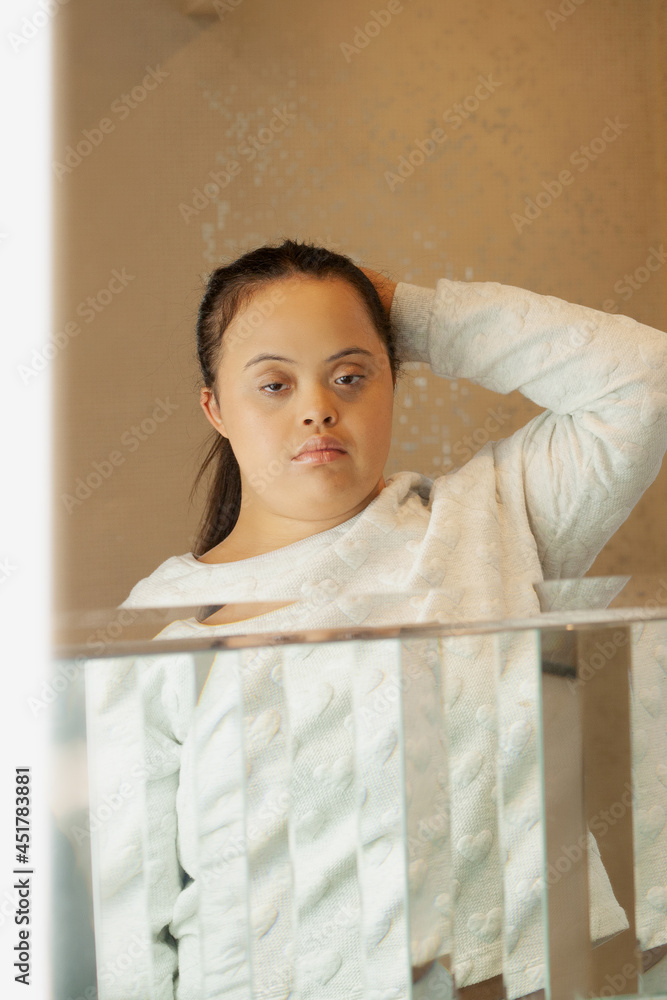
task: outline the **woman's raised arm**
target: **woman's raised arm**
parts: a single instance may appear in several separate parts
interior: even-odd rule
[[[471,461],[492,455],[500,496],[522,497],[546,579],[582,575],[657,476],[667,447],[667,334],[625,316],[611,314],[496,282],[462,282],[439,278],[435,291],[400,282],[392,290],[391,315],[404,359],[427,362],[436,375],[451,379],[466,378],[503,395],[517,389],[545,410],[506,440],[488,443]]]

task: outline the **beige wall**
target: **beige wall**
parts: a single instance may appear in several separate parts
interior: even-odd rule
[[[386,26],[356,53],[341,49],[386,1],[315,3],[311,0],[242,0],[221,17],[187,17],[176,0],[73,0],[55,17],[57,114],[53,156],[59,163],[87,129],[98,143],[79,164],[55,177],[56,330],[64,334],[54,362],[54,470],[55,604],[66,609],[114,606],[166,557],[191,550],[201,508],[187,499],[210,430],[197,404],[193,327],[204,274],[250,247],[288,235],[323,242],[401,280],[433,287],[438,277],[507,283],[602,309],[615,300],[617,311],[667,330],[666,268],[657,271],[625,301],[614,285],[642,265],[667,232],[665,150],[667,5],[663,0],[560,3],[573,12],[550,24],[546,13],[559,10],[557,1],[458,4],[450,0],[405,0]],[[408,468],[436,476],[461,461],[463,435],[482,431],[489,407],[507,416],[495,437],[505,437],[540,410],[517,393],[504,398],[467,382],[441,381],[422,366],[397,392],[394,441],[386,473]],[[667,468],[595,562],[589,574],[659,572],[667,566]],[[392,191],[384,175],[438,126],[448,141]],[[510,217],[568,167],[575,181],[520,233]],[[242,167],[225,189],[186,221],[180,208],[231,158]],[[571,154],[600,135],[607,117],[628,125],[583,173],[569,162]],[[295,116],[251,161],[241,146],[273,120],[275,107]],[[444,113],[473,95],[482,76],[498,86],[460,126]],[[96,463],[111,475],[68,511],[63,497],[95,471]],[[108,287],[114,269],[127,277],[120,289],[98,313],[86,312],[85,300]],[[140,442],[131,429],[151,416],[159,400],[169,402],[172,413]],[[138,91],[149,67],[166,75],[152,90]]]

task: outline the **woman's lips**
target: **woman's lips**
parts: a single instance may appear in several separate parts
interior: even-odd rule
[[[325,464],[346,456],[346,452],[334,449],[326,449],[322,450],[311,450],[303,452],[292,459],[292,461],[313,464]]]

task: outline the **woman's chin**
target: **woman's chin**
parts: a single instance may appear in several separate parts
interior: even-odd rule
[[[384,486],[384,480],[379,484],[345,482],[340,479],[326,483],[325,477],[321,477],[318,482],[303,483],[303,487],[293,499],[293,503],[285,502],[285,509],[289,512],[289,516],[297,519],[312,520],[315,513],[317,520],[342,519],[352,517],[370,503],[379,493]]]

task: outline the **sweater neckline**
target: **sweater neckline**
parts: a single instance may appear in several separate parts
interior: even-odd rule
[[[237,567],[250,568],[260,566],[273,559],[278,555],[297,555],[303,548],[307,548],[317,541],[325,544],[351,526],[360,518],[367,508],[344,522],[340,524],[289,544],[245,559],[214,563],[203,562],[192,553],[187,553],[180,557],[191,565],[211,571],[219,571],[223,567]]]
[[[361,511],[347,520],[331,528],[270,551],[244,559],[218,563],[204,563],[190,552],[178,557],[189,565],[207,571],[219,573],[223,567],[229,570],[237,569],[250,571],[274,563],[276,556],[297,557],[303,550],[307,550],[315,544],[325,547],[341,535],[347,533],[359,520],[368,516],[379,506],[384,506],[388,503],[394,506],[407,496],[411,488],[416,488],[415,477],[421,481],[425,479],[421,474],[412,472],[399,472],[387,477],[384,489]]]

